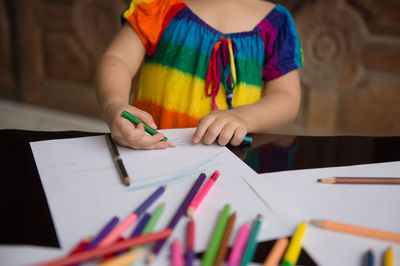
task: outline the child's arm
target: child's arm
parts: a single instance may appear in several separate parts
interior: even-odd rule
[[[132,84],[132,79],[136,74],[142,63],[145,55],[145,48],[139,37],[130,25],[125,24],[120,31],[102,57],[98,69],[96,76],[96,93],[103,117],[110,129],[115,139],[119,144],[136,149],[158,149],[167,148],[168,144],[164,141],[159,141],[165,137],[161,134],[150,136],[146,134],[142,125],[135,126],[129,121],[121,116],[122,112],[126,110],[154,129],[157,128],[150,114],[132,106],[128,103]]]
[[[289,123],[294,121],[299,110],[301,94],[301,89],[298,71],[294,70],[274,80],[267,82],[265,86],[266,94],[257,102],[253,104],[239,106],[229,110],[218,110],[212,112],[201,119],[195,132],[193,138],[193,142],[198,144],[201,140],[206,144],[211,144],[217,139],[218,145],[225,145],[230,141],[233,146],[239,145],[247,133],[265,133],[276,130]]]

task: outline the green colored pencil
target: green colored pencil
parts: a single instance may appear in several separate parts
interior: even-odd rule
[[[123,117],[127,119],[136,125],[141,124],[143,124],[145,131],[151,135],[154,135],[158,133],[159,132],[153,129],[143,122],[127,111],[123,111],[122,116]],[[171,147],[175,147],[174,143],[173,143],[166,137],[165,136],[162,140],[162,141],[166,141]]]
[[[141,233],[141,234],[145,234],[153,232],[155,227],[161,216],[165,208],[165,203],[161,203],[156,209],[152,215],[149,220],[146,224]],[[134,247],[136,248],[132,248],[131,251],[135,251],[141,249],[141,247]]]
[[[248,239],[244,253],[241,262],[240,266],[244,266],[251,262],[254,256],[256,250],[257,242],[257,235],[261,226],[262,221],[263,217],[262,215],[258,215],[256,219],[253,224],[250,235]]]
[[[207,250],[203,257],[202,261],[202,265],[205,266],[213,265],[218,251],[218,248],[223,237],[225,229],[226,226],[229,218],[230,208],[231,208],[229,204],[225,204],[223,211],[221,213],[213,234]]]

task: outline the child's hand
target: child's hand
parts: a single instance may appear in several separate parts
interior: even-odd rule
[[[104,118],[108,125],[114,138],[120,145],[136,149],[164,149],[168,147],[168,143],[165,141],[160,141],[165,137],[160,133],[152,136],[145,133],[144,128],[142,124],[135,125],[125,118],[121,116],[122,112],[125,110],[132,114],[155,130],[157,127],[153,120],[152,116],[148,113],[130,105],[119,102],[115,102],[108,105],[104,113]]]
[[[198,126],[194,134],[193,139],[193,143],[199,143],[202,139],[204,144],[208,145],[212,144],[218,137],[218,145],[226,145],[230,141],[231,145],[236,146],[240,145],[248,130],[247,124],[245,120],[233,110],[216,110],[207,115],[200,119]]]

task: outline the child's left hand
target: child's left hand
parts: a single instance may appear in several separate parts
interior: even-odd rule
[[[201,118],[199,122],[198,126],[193,136],[193,143],[199,143],[202,139],[204,144],[209,145],[213,143],[217,139],[218,144],[224,146],[230,141],[231,145],[236,146],[240,145],[246,135],[248,130],[248,126],[245,120],[233,110],[214,110],[209,114]]]

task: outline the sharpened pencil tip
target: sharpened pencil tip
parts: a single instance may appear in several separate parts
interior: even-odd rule
[[[166,141],[170,147],[175,148],[176,147],[174,143],[168,139]]]
[[[150,264],[153,263],[156,257],[157,256],[153,253],[149,254],[149,255],[146,260],[146,263]]]
[[[193,217],[194,211],[193,207],[188,207],[187,212],[186,210],[186,215],[192,219]]]

